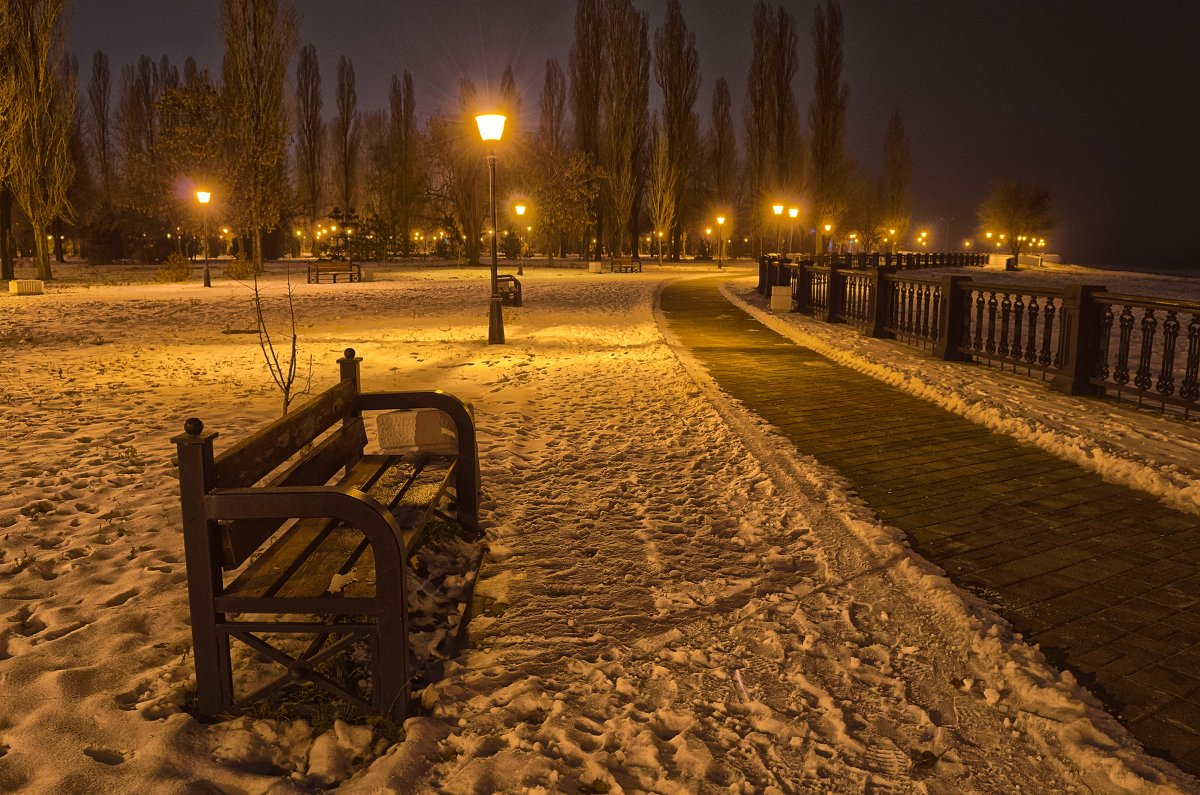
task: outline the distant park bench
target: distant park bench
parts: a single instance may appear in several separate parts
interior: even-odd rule
[[[499,275],[497,278],[497,285],[502,305],[521,307],[523,302],[521,282],[515,276],[509,275]]]
[[[309,402],[214,456],[214,434],[195,418],[185,422],[185,433],[174,438],[178,451],[180,491],[199,712],[213,718],[245,707],[299,681],[323,689],[357,713],[373,712],[397,719],[404,716],[412,683],[417,676],[410,652],[408,564],[434,516],[459,529],[466,538],[478,536],[479,476],[475,424],[467,404],[443,392],[360,392],[359,358],[348,348],[339,362],[341,381]],[[402,409],[439,409],[446,439],[430,453],[420,449],[408,454],[367,454],[363,413]],[[237,640],[284,669],[279,678],[248,693],[238,692],[230,641]],[[351,659],[356,644],[370,649],[370,696],[355,695],[357,674],[338,682],[334,663]],[[460,634],[470,617],[468,577],[467,601],[457,625]],[[407,420],[415,413],[380,416],[380,439],[384,438],[384,417]]]
[[[611,271],[615,273],[618,272],[642,272],[642,264],[640,259],[627,257],[613,256],[611,263]]]
[[[315,262],[307,265],[307,283],[313,284],[320,283],[323,279],[337,283],[339,275],[349,282],[362,282],[361,266],[357,263],[337,262]]]

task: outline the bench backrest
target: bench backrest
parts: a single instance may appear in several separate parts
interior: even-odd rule
[[[297,411],[277,420],[218,456],[215,461],[217,487],[232,488],[251,486],[268,476],[270,486],[314,486],[326,484],[341,470],[361,458],[367,441],[362,416],[352,416],[357,402],[354,381],[344,381],[326,391]],[[285,523],[286,519],[234,520],[225,526],[221,535],[222,567],[228,570],[237,568]],[[279,471],[281,465],[340,420],[344,423],[291,465]]]

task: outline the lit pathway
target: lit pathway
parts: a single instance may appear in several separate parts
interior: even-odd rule
[[[725,391],[777,428],[802,451],[841,473],[884,521],[904,531],[917,551],[947,570],[954,580],[986,598],[1057,665],[1070,669],[1113,709],[1149,751],[1165,756],[1190,773],[1200,773],[1200,518],[1169,509],[1145,494],[1107,483],[1097,475],[983,427],[831,361],[778,335],[726,301],[717,290],[722,279],[677,282],[665,288],[660,302],[671,326]]]

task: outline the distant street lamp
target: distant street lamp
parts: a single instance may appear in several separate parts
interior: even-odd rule
[[[522,204],[516,204],[514,209],[518,218],[523,217],[526,211],[526,205]],[[523,265],[520,256],[522,252],[518,251],[518,266],[517,275],[523,275]],[[518,236],[519,244],[522,242],[519,233],[519,228],[518,230]]]
[[[489,321],[488,344],[505,344],[505,339],[501,300],[498,287],[498,243],[495,228],[497,224],[496,195],[496,159],[493,148],[488,154],[490,211],[493,227],[491,246],[491,296],[489,306]],[[481,138],[485,142],[493,142],[501,140],[506,119],[502,114],[482,114],[475,116]]]
[[[789,252],[794,251],[794,233],[799,211],[799,208],[794,207],[788,209],[788,214],[791,221],[789,228]]]
[[[718,241],[718,268],[719,270],[723,268],[723,253],[725,242],[725,235],[723,227],[726,220],[724,216],[717,216],[716,220],[718,227],[719,238]]]
[[[831,223],[825,223],[823,229],[824,227],[825,237],[827,238],[829,237],[833,227]],[[820,253],[821,244],[818,244],[818,253]]]
[[[207,191],[197,191],[196,196],[198,201],[201,206],[202,214],[204,263],[203,278],[203,286],[207,288],[211,287],[211,281],[208,258],[208,241],[207,224],[208,218],[207,207],[211,199],[211,192]]]

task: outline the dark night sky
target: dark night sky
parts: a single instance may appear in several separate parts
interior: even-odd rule
[[[1200,214],[1200,101],[1200,70],[1194,61],[1193,0],[1074,0],[985,2],[981,0],[845,0],[845,78],[851,89],[847,136],[848,150],[866,170],[879,171],[886,119],[894,108],[902,112],[914,159],[914,225],[928,228],[935,247],[949,236],[957,243],[975,228],[974,211],[994,180],[1008,176],[1038,182],[1051,189],[1060,223],[1046,236],[1068,261],[1121,260],[1131,264],[1189,259]],[[361,109],[384,108],[390,75],[412,71],[421,115],[454,105],[459,76],[469,76],[483,89],[496,89],[504,65],[512,63],[523,96],[525,124],[534,124],[544,60],[557,57],[566,68],[575,4],[572,0],[342,0],[298,0],[301,42],[315,44],[320,55],[327,117],[332,114],[337,57],[343,53],[354,60]],[[190,54],[203,66],[219,72],[218,0],[74,0],[69,43],[80,59],[81,85],[86,83],[94,50],[107,52],[114,72],[143,53],[181,63]],[[725,76],[733,91],[738,132],[741,137],[741,101],[750,55],[751,0],[683,0],[684,15],[697,38],[703,80],[697,110],[707,124],[713,81]],[[811,26],[815,1],[781,3],[799,20],[801,65],[794,88],[804,114],[811,94]],[[634,0],[655,28],[662,22],[666,0]]]

